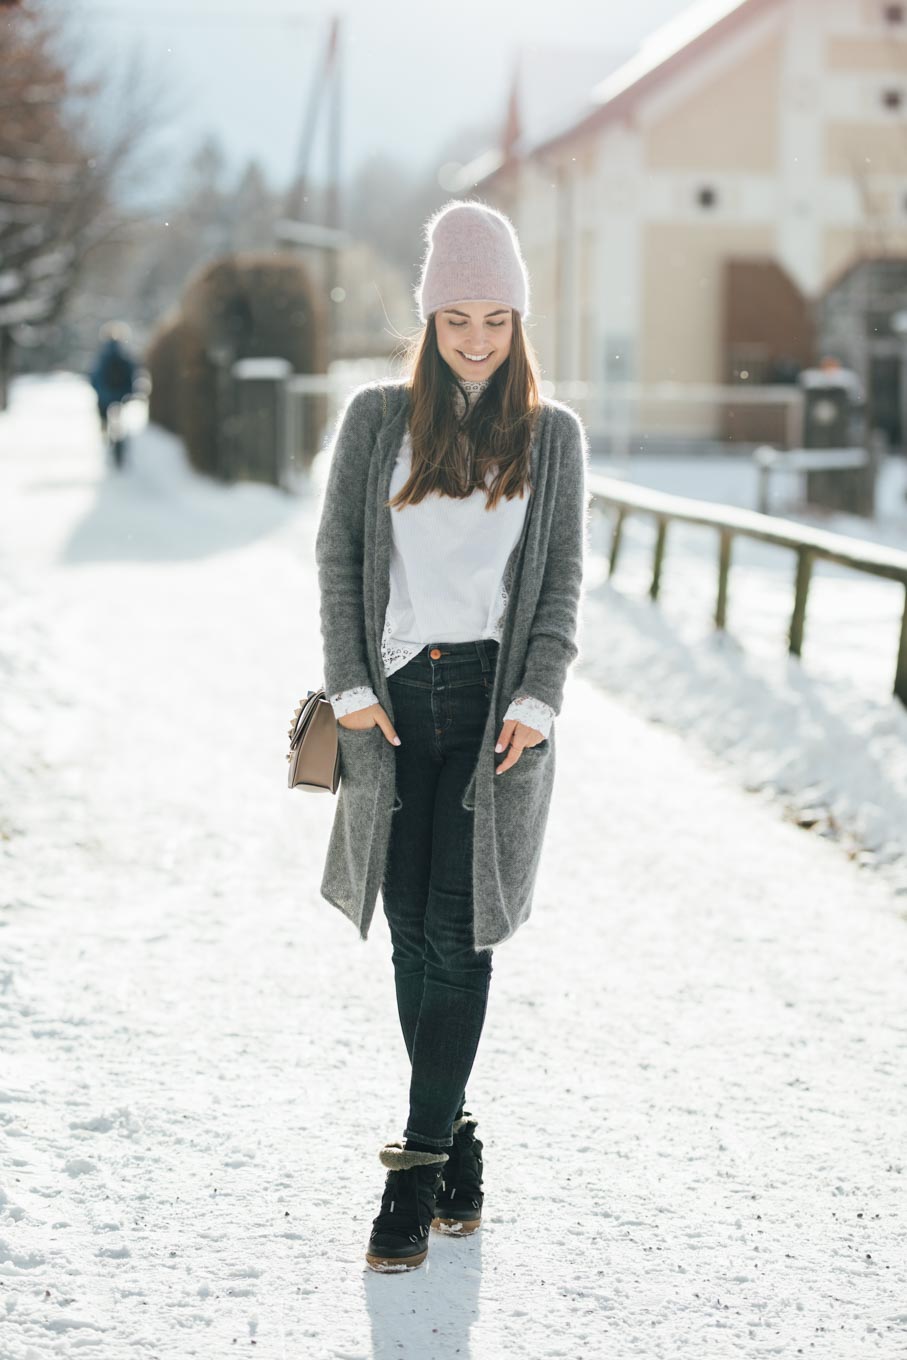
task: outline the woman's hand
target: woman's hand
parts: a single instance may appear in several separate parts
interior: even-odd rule
[[[505,750],[510,743],[510,750],[505,759],[496,768],[495,773],[499,774],[513,766],[519,759],[524,749],[540,744],[545,739],[542,733],[536,729],[517,720],[510,719],[503,723],[495,750]]]
[[[401,745],[400,741],[387,714],[380,703],[376,703],[357,710],[336,719],[339,724],[350,730],[362,731],[376,726],[380,727],[389,741],[395,745]]]

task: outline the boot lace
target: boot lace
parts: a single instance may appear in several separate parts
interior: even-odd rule
[[[453,1147],[442,1172],[441,1197],[447,1202],[464,1199],[480,1209],[483,1198],[482,1182],[483,1168],[483,1142],[474,1135],[474,1125],[467,1124],[455,1134]]]
[[[373,1232],[389,1231],[400,1234],[415,1242],[428,1235],[435,1205],[435,1187],[437,1183],[437,1171],[431,1167],[415,1167],[402,1170],[388,1170],[379,1213],[373,1221]]]

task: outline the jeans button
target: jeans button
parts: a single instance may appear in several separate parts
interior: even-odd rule
[[[435,647],[430,650],[429,654],[432,659],[436,659],[440,658],[442,654],[441,649]]]

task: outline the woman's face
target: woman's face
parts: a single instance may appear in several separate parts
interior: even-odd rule
[[[458,376],[464,379],[488,379],[509,356],[513,333],[512,309],[499,303],[484,301],[462,301],[438,310],[435,314],[435,325],[438,348],[442,357]]]

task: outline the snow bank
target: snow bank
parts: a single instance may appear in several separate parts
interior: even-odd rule
[[[904,594],[902,586],[819,562],[814,569],[802,661],[786,652],[786,632],[793,601],[793,556],[789,552],[744,540],[735,544],[730,581],[728,629],[719,635],[711,623],[717,579],[715,533],[681,525],[670,527],[658,604],[647,600],[654,532],[648,520],[632,518],[625,524],[621,557],[613,584],[606,581],[603,558],[611,539],[604,520],[593,530],[600,554],[593,565],[584,620],[583,671],[651,719],[672,727],[736,769],[745,787],[778,797],[792,818],[842,842],[848,852],[893,874],[898,884],[907,885],[907,709],[891,694]],[[653,459],[634,461],[633,472],[646,485],[706,498],[717,484],[730,502],[747,507],[755,490],[751,466],[738,460],[724,463]],[[894,546],[907,546],[906,465],[892,458],[883,475],[878,526],[844,515],[815,520],[803,511],[796,518],[855,536],[876,537]]]

